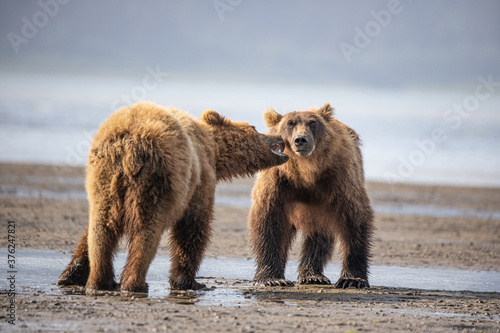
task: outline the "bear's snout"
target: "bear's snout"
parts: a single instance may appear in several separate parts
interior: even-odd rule
[[[297,135],[294,140],[294,143],[297,148],[302,148],[308,144],[309,142],[309,140],[307,136],[303,135]]]
[[[297,155],[302,156],[309,156],[314,151],[315,147],[314,138],[312,138],[307,135],[306,135],[300,134],[302,135],[296,135],[293,140],[293,145],[292,149]]]

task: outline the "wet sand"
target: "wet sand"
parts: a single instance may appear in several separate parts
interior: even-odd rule
[[[166,288],[164,298],[143,298],[127,296],[90,297],[78,295],[51,295],[20,285],[16,299],[16,327],[26,331],[189,331],[195,330],[248,332],[271,331],[325,332],[368,331],[381,332],[398,330],[411,331],[500,331],[500,293],[434,291],[374,286],[367,290],[337,290],[331,287],[254,288],[249,281],[210,278],[207,283],[216,288],[237,289],[254,301],[248,305],[226,306],[196,306],[199,293],[210,297],[210,290],[184,295],[170,295]],[[368,182],[369,195],[377,212],[372,264],[500,272],[500,188],[468,188],[437,186],[394,185]],[[0,164],[0,219],[6,232],[8,219],[16,221],[16,245],[18,249],[47,250],[71,253],[88,221],[88,209],[83,183],[84,170],[80,168],[22,164]],[[214,236],[206,254],[206,258],[253,258],[248,241],[247,216],[249,208],[243,205],[217,205],[214,225]],[[241,179],[219,186],[217,197],[238,199],[247,203],[253,179]],[[9,330],[13,327],[6,323],[7,304],[1,301],[0,330]],[[168,254],[168,241],[164,235],[158,254]],[[297,241],[291,251],[291,260],[298,260],[299,245]],[[7,247],[6,234],[2,229],[0,243],[2,250]],[[339,264],[340,258],[336,254],[332,261]],[[334,282],[337,276],[328,276]]]

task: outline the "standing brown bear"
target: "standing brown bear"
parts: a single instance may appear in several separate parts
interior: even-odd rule
[[[269,108],[263,115],[270,135],[281,135],[285,142],[285,153],[291,157],[288,163],[260,172],[252,194],[253,203],[249,218],[250,236],[257,263],[257,270],[254,280],[256,284],[265,286],[294,285],[284,275],[289,249],[297,230],[301,232],[303,236],[298,279],[299,284],[330,284],[329,279],[323,275],[324,268],[332,255],[334,244],[338,242],[343,256],[343,266],[340,278],[335,286],[340,288],[355,287],[359,288],[368,287],[368,264],[374,216],[364,185],[364,175],[358,135],[350,128],[333,117],[330,105],[326,104],[321,108],[281,115]]]
[[[204,286],[194,280],[211,234],[211,225],[216,182],[237,176],[254,174],[258,170],[282,164],[289,158],[282,153],[285,144],[280,137],[260,134],[249,124],[242,122],[232,122],[214,111],[204,111],[200,121],[183,112],[151,103],[142,102],[130,107],[122,108],[114,114],[101,126],[92,143],[89,154],[86,181],[90,211],[88,227],[75,252],[71,262],[58,281],[59,285],[86,285],[87,293],[92,293],[96,290],[115,290],[112,259],[121,235],[126,234],[128,238],[128,257],[121,276],[120,286],[122,291],[147,292],[146,275],[150,264],[156,253],[162,233],[170,228],[170,246],[172,261],[170,276],[171,289],[198,289]]]

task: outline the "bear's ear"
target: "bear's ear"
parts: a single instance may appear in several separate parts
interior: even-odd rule
[[[334,110],[330,105],[331,104],[327,103],[322,107],[315,112],[318,112],[325,120],[329,120],[333,116]]]
[[[266,126],[269,128],[275,127],[279,122],[283,116],[277,113],[274,109],[270,108],[269,108],[264,112],[263,116]]]
[[[227,120],[226,119],[226,118],[215,111],[211,110],[207,110],[202,113],[201,118],[202,121],[210,125],[216,126],[220,126],[225,124]]]

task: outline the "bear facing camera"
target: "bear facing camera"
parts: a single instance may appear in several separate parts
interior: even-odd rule
[[[280,135],[285,142],[285,154],[289,155],[289,161],[276,167],[261,171],[252,192],[252,206],[249,218],[250,240],[256,257],[257,269],[254,279],[255,285],[270,286],[292,286],[292,282],[285,279],[285,267],[290,247],[298,230],[303,237],[299,266],[298,284],[330,284],[330,280],[323,274],[325,265],[331,258],[336,244],[342,255],[342,271],[335,286],[339,288],[355,287],[360,288],[369,287],[368,272],[374,214],[365,187],[363,165],[359,138],[355,131],[333,117],[333,111],[329,104],[325,104],[322,108],[305,111],[297,111],[282,115],[271,109],[264,112],[264,119],[271,135]]]

